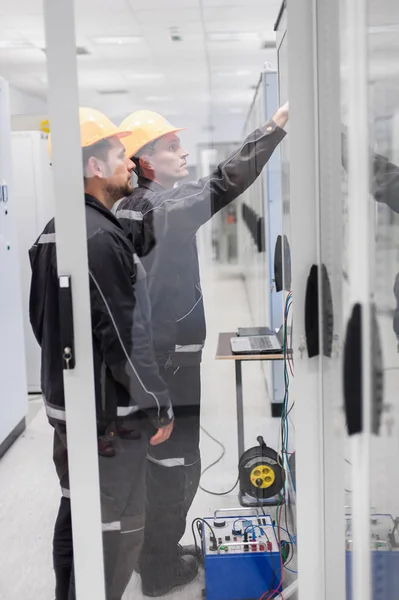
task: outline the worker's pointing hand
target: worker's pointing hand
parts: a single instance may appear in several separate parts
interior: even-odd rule
[[[161,444],[168,440],[173,430],[174,422],[174,421],[170,422],[167,426],[163,428],[159,428],[157,432],[154,436],[152,436],[150,440],[150,444],[154,446],[157,445]]]
[[[283,128],[286,124],[288,120],[289,116],[289,102],[287,101],[286,103],[279,108],[273,117],[273,121],[281,128]]]

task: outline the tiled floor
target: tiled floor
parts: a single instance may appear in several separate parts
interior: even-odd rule
[[[53,578],[51,562],[51,545],[52,531],[59,500],[58,482],[52,462],[52,431],[48,424],[39,400],[32,400],[30,406],[31,410],[26,431],[0,462],[0,600],[53,600]],[[205,475],[202,482],[204,486],[218,492],[231,488],[237,477],[237,448],[234,373],[234,363],[214,360],[218,332],[235,330],[238,325],[248,326],[251,322],[244,287],[234,268],[209,267],[204,269],[202,280],[206,303],[208,334],[202,370],[203,399],[202,425],[225,445],[226,453],[222,461]],[[246,447],[255,446],[257,435],[262,434],[272,447],[276,447],[278,422],[270,418],[270,409],[265,384],[258,364],[245,364],[243,376],[244,390]],[[236,494],[225,497],[214,497],[199,491],[192,507],[190,518],[212,514],[216,508],[237,506]],[[204,583],[202,571],[194,583],[169,595],[170,600],[199,600]],[[203,466],[208,465],[220,455],[220,447],[203,434],[201,442]],[[134,575],[123,600],[141,600],[140,580]],[[191,532],[187,530],[184,541],[191,542]]]

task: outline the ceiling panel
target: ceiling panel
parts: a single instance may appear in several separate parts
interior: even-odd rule
[[[38,14],[38,15],[42,14],[43,8],[43,0],[19,0],[15,2],[10,3],[10,1],[4,0],[0,0],[0,15],[8,15],[12,12],[13,15]]]
[[[117,11],[110,11],[103,13],[96,13],[93,19],[93,13],[88,14],[80,13],[76,15],[76,26],[77,32],[89,36],[135,35],[140,35],[141,32],[140,27],[132,11],[125,8],[125,10]]]
[[[172,42],[169,38],[167,33],[161,33],[163,34],[147,36],[146,40],[148,45],[152,50],[154,55],[160,60],[165,68],[175,69],[177,63],[186,63],[188,68],[190,67],[190,60],[192,68],[194,69],[198,61],[202,62],[205,58],[205,53],[202,34],[195,34],[187,35],[182,42]]]
[[[156,9],[160,10],[165,8],[165,0],[129,0],[131,7],[135,10],[151,10]],[[199,4],[200,0],[168,0],[167,4],[169,9],[173,10],[178,9],[199,8]]]
[[[215,63],[218,64],[222,61],[226,64],[230,64],[234,66],[238,60],[240,64],[244,62],[247,64],[251,64],[256,68],[260,69],[263,62],[267,61],[270,54],[270,50],[263,50],[256,46],[246,44],[228,43],[215,43],[217,42],[208,44],[212,67]]]
[[[74,7],[75,5],[75,12],[77,15],[82,14],[91,14],[92,18],[96,18],[101,17],[101,15],[105,13],[109,14],[116,11],[122,11],[126,9],[126,0],[75,0]]]
[[[374,26],[378,25],[399,24],[399,2],[396,0],[369,0],[368,4],[369,8],[369,23]]]
[[[232,23],[249,22],[253,24],[255,30],[267,28],[272,30],[275,22],[275,18],[268,8],[266,2],[263,5],[255,8],[248,6],[217,8],[213,7],[204,9],[204,18],[206,24],[214,22],[225,22]]]
[[[77,44],[87,48],[91,55],[78,57],[80,102],[102,110],[119,122],[128,112],[147,107],[163,113],[178,124],[189,124],[188,145],[194,149],[197,142],[209,140],[210,134],[207,128],[210,106],[215,119],[215,136],[226,136],[226,123],[231,121],[234,132],[243,121],[254,93],[253,87],[257,84],[264,62],[275,62],[275,52],[261,49],[262,36],[268,39],[275,38],[272,29],[281,1],[271,0],[167,0],[100,0],[75,0],[76,16]],[[23,90],[39,95],[46,93],[45,54],[37,50],[0,50],[0,73]],[[0,40],[25,40],[37,45],[44,44],[44,29],[41,0],[14,0],[13,5],[7,4],[7,14],[1,18]],[[253,42],[209,42],[204,34],[204,25],[207,32],[228,31],[259,31],[260,39]],[[97,44],[94,37],[141,36],[143,40],[136,44]],[[183,40],[178,42],[171,41],[171,28],[177,28]],[[101,94],[97,92],[127,90],[127,94]],[[0,0],[0,14],[5,11],[5,0]],[[205,8],[203,25],[200,10],[201,2]]]
[[[198,19],[189,22],[179,23],[172,21],[165,22],[161,21],[154,23],[140,23],[140,28],[142,35],[146,37],[149,35],[158,35],[167,34],[168,38],[170,37],[171,29],[175,28],[185,41],[188,35],[195,34],[202,34],[204,30],[203,26],[200,20]]]
[[[118,68],[117,61],[122,58],[131,61],[132,69],[142,58],[144,59],[151,55],[151,49],[146,43],[142,43],[135,45],[130,45],[122,46],[118,45],[98,44],[91,42],[90,49],[97,55],[108,59],[109,61],[114,60],[115,62],[115,67]]]
[[[225,20],[208,22],[206,25],[206,29],[207,33],[218,32],[228,33],[229,32],[233,34],[240,33],[250,32],[259,36],[259,40],[250,40],[240,41],[236,43],[245,44],[260,45],[261,41],[266,39],[268,40],[272,39],[275,40],[275,34],[272,26],[268,27],[268,25],[261,20],[256,22],[250,18],[246,20],[243,18],[242,20],[234,21],[229,21]],[[224,41],[219,41],[220,44],[227,43]]]
[[[20,15],[16,12],[9,10],[7,14],[1,17],[1,23],[0,38],[3,31],[10,30],[16,30],[21,31],[25,30],[34,31],[44,31],[44,22],[42,14],[26,14]]]
[[[115,70],[102,70],[79,70],[78,75],[80,87],[91,88],[98,90],[123,89],[126,87],[126,80],[124,76]]]
[[[20,65],[22,71],[26,69],[28,65],[36,64],[40,65],[41,64],[45,65],[45,54],[41,50],[35,49],[14,50],[10,49],[9,50],[1,49],[0,52],[0,65],[8,65],[14,69],[15,65]]]
[[[202,0],[204,7],[218,8],[221,7],[240,7],[244,9],[248,9],[265,8],[272,16],[273,14],[276,19],[283,0],[246,0],[248,1],[240,0]]]
[[[191,9],[169,10],[161,9],[163,10],[142,10],[134,11],[134,15],[135,15],[139,24],[146,26],[156,26],[160,25],[166,28],[175,26],[178,27],[182,27],[187,23],[200,23],[200,11],[197,9]]]

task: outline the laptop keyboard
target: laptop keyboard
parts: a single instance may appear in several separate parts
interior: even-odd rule
[[[259,351],[267,349],[271,349],[274,347],[271,341],[269,336],[256,336],[256,337],[250,339],[251,348],[254,350],[259,350]]]

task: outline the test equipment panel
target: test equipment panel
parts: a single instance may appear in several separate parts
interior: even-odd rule
[[[275,533],[275,526],[270,516],[261,514],[257,509],[250,509],[252,514],[248,516],[237,516],[243,509],[216,510],[214,517],[204,519],[202,523],[202,546],[204,562],[206,589],[205,594],[206,600],[257,600],[267,592],[273,597],[281,591],[281,557],[280,546]],[[224,516],[220,513],[230,513],[236,511],[235,516]]]

